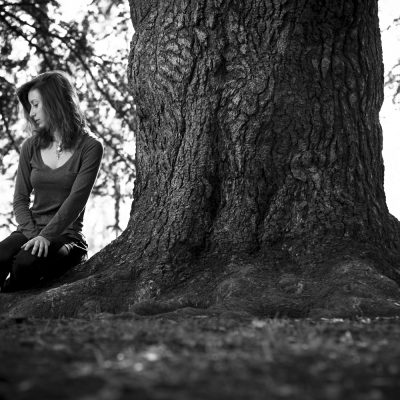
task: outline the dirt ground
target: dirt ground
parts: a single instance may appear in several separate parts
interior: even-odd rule
[[[27,400],[65,399],[88,400],[156,399],[192,400],[199,399],[346,399],[375,400],[400,398],[400,318],[385,319],[329,320],[257,319],[247,314],[215,313],[190,309],[185,309],[177,312],[150,317],[142,317],[135,314],[98,315],[88,319],[60,319],[56,320],[0,318],[0,399]]]

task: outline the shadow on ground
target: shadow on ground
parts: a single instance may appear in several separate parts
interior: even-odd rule
[[[130,313],[116,315],[104,314],[87,319],[60,319],[56,320],[5,318],[0,319],[0,400],[54,399],[116,400],[129,399],[307,399],[360,399],[364,400],[397,399],[400,392],[400,318],[343,320],[279,319],[257,319],[245,313],[216,313],[187,308],[179,311],[152,317],[143,317]]]

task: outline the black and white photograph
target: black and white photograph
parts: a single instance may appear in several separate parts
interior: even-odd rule
[[[398,400],[400,393],[400,0],[0,0],[0,400]]]

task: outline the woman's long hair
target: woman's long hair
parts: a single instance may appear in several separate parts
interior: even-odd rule
[[[25,118],[32,130],[35,134],[36,142],[41,148],[46,148],[54,141],[52,132],[58,130],[61,135],[63,147],[67,149],[74,148],[79,138],[86,133],[86,120],[80,108],[79,102],[76,90],[67,74],[61,71],[56,70],[43,73],[37,76],[17,89],[17,95],[23,107]],[[36,89],[41,93],[43,109],[49,125],[45,128],[37,128],[34,121],[30,116],[30,112],[31,106],[28,99],[28,94],[31,89]]]

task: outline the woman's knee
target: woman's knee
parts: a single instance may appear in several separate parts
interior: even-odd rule
[[[0,242],[0,264],[5,263],[7,263],[11,261],[15,254],[15,250],[9,247],[6,243],[4,244]]]
[[[17,253],[14,259],[12,266],[12,274],[15,279],[19,280],[28,277],[32,276],[35,270],[35,265],[37,262],[37,256],[32,255],[30,251],[22,250]]]
[[[3,251],[0,248],[0,265],[8,263],[12,261],[13,255],[11,252]]]

